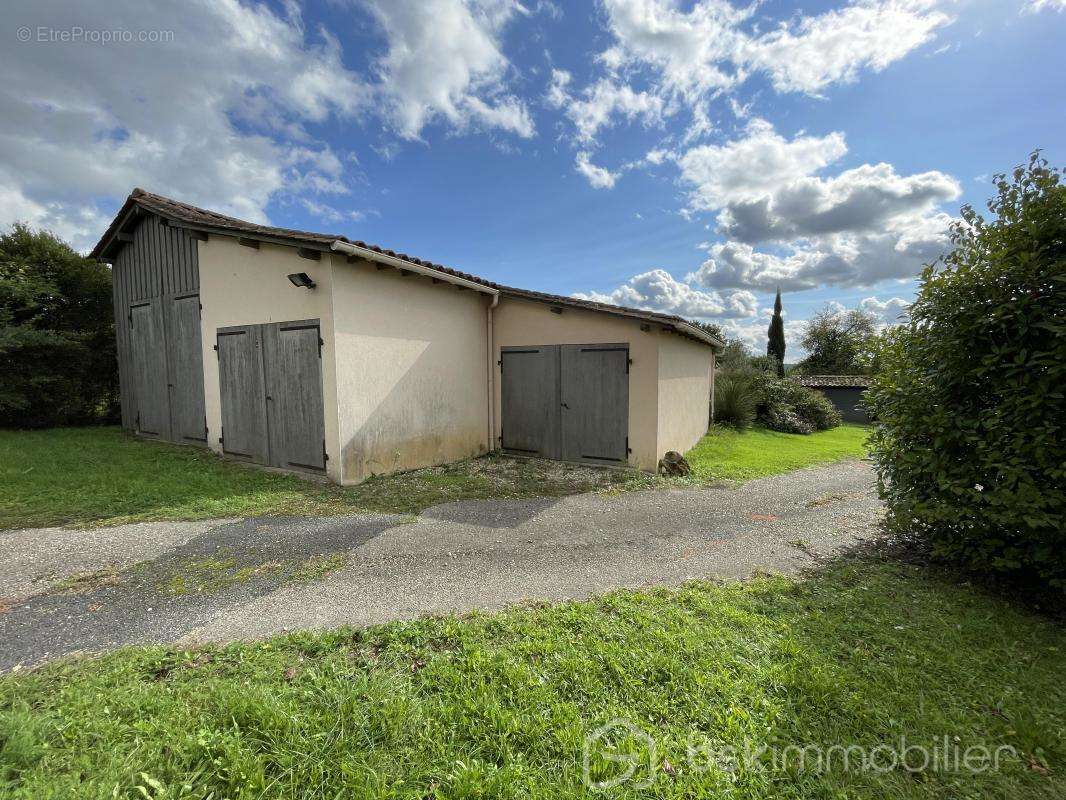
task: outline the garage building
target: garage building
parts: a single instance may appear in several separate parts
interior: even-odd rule
[[[843,421],[864,424],[870,424],[872,420],[863,402],[864,395],[871,383],[869,376],[845,375],[812,375],[808,376],[799,376],[795,379],[799,384],[819,391],[827,398],[840,413]]]
[[[141,436],[209,448],[230,458],[287,469],[323,473],[338,483],[356,483],[372,475],[444,463],[492,450],[591,464],[653,469],[664,452],[691,448],[707,430],[717,338],[678,317],[512,288],[349,238],[256,225],[135,189],[91,254],[112,264],[123,426]]]

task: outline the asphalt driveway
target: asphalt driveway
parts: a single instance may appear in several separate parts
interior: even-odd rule
[[[694,578],[745,578],[758,570],[792,573],[876,535],[881,513],[869,464],[844,462],[754,481],[735,487],[581,495],[551,499],[466,501],[429,508],[417,517],[367,514],[333,518],[273,518],[137,524],[91,530],[41,529],[0,532],[0,669],[31,664],[75,652],[104,650],[131,643],[222,641],[263,637],[289,630],[370,624],[428,614],[497,609],[513,602],[578,598],[615,588],[678,584]]]

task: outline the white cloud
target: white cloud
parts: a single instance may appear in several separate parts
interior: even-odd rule
[[[708,288],[810,289],[820,285],[865,286],[885,279],[911,277],[922,263],[932,260],[945,248],[950,217],[938,209],[940,204],[958,197],[961,190],[956,179],[937,170],[903,177],[890,164],[862,165],[830,177],[815,176],[847,152],[844,136],[836,132],[824,137],[800,136],[788,141],[763,120],[752,120],[743,139],[693,148],[678,159],[684,181],[693,187],[689,195],[689,212],[716,211],[717,230],[728,240],[708,247],[708,258],[688,279]],[[753,244],[772,243],[771,250],[755,250]]]
[[[582,151],[577,154],[575,162],[575,169],[586,178],[594,188],[599,188],[612,189],[621,174],[617,172],[612,172],[607,169],[591,163],[589,153]]]
[[[698,0],[686,11],[677,0],[603,0],[609,29],[616,41],[600,58],[609,69],[619,70],[627,66],[648,66],[658,74],[666,91],[684,96],[691,102],[707,93],[732,89],[754,72],[766,73],[778,91],[815,93],[832,83],[853,81],[862,69],[879,71],[934,37],[936,29],[950,23],[950,17],[935,9],[936,0],[857,0],[845,7],[809,17],[799,15],[767,33],[750,32],[742,27],[753,18],[758,2],[738,8],[726,0]]]
[[[367,213],[361,210],[341,210],[327,204],[303,197],[299,202],[306,210],[317,217],[332,223],[336,223],[365,220]]]
[[[552,69],[548,90],[546,94],[546,99],[549,105],[555,108],[564,108],[570,100],[570,96],[568,92],[568,88],[572,81],[572,74],[566,70]]]
[[[91,206],[80,206],[58,202],[40,203],[26,197],[17,187],[6,181],[0,172],[0,225],[7,226],[17,221],[26,223],[34,227],[47,229],[84,250],[99,237],[110,221],[106,216]]]
[[[861,301],[859,308],[875,316],[880,327],[898,325],[905,321],[911,304],[903,298],[895,297],[884,300],[874,297],[868,297]]]
[[[793,25],[785,25],[769,33],[745,42],[743,49],[745,63],[768,74],[777,91],[815,94],[830,84],[854,82],[863,68],[878,72],[934,38],[936,29],[951,21],[947,15],[934,9],[935,0],[866,0],[813,17],[802,17]]]
[[[667,91],[683,95],[691,101],[708,92],[731,87],[743,77],[736,64],[745,36],[738,27],[753,14],[754,7],[737,8],[725,0],[698,0],[689,11],[682,11],[675,0],[603,0],[609,28],[616,43],[600,56],[607,68],[618,70],[627,66],[647,65],[657,72]]]
[[[727,236],[747,242],[762,242],[858,231],[868,232],[896,228],[901,236],[910,236],[909,225],[913,220],[920,220],[939,203],[957,198],[961,191],[958,182],[944,173],[933,171],[901,177],[890,164],[881,163],[876,165],[863,165],[830,178],[805,176],[778,186],[762,197],[748,202],[733,202],[718,215],[719,230]],[[900,217],[905,217],[908,224],[901,224]]]
[[[1060,12],[1066,11],[1066,0],[1030,0],[1023,7],[1022,12],[1028,14],[1034,14],[1044,10],[1052,10]]]
[[[761,119],[755,119],[748,123],[745,136],[719,145],[698,146],[687,151],[678,160],[683,179],[694,188],[689,200],[693,210],[717,210],[731,203],[755,200],[782,185],[815,172],[840,158],[847,150],[843,134],[835,132],[823,137],[799,136],[790,141],[775,132],[771,123]]]
[[[82,249],[93,244],[109,210],[136,185],[254,221],[267,221],[267,206],[273,199],[348,194],[349,164],[316,137],[313,126],[335,119],[350,123],[378,114],[404,138],[417,138],[426,124],[439,121],[456,131],[491,130],[533,136],[533,121],[524,103],[506,91],[504,80],[511,67],[500,51],[499,36],[520,7],[512,0],[353,0],[359,9],[369,9],[385,31],[387,47],[370,78],[345,67],[340,42],[325,29],[306,30],[297,5],[287,1],[278,12],[271,5],[233,0],[192,0],[184,5],[152,0],[117,0],[108,6],[108,28],[172,31],[171,41],[100,44],[49,42],[15,43],[0,49],[0,66],[5,77],[0,96],[0,225],[23,219],[54,230]],[[5,8],[9,28],[99,29],[101,22],[93,10],[54,0],[22,1]]]
[[[497,128],[528,138],[534,134],[533,122],[522,100],[505,92],[504,79],[510,66],[501,49],[500,39],[505,25],[524,7],[511,0],[364,0],[383,28],[388,41],[388,51],[378,62],[379,89],[396,132],[405,139],[418,139],[424,126],[439,118],[461,130],[474,126]]]
[[[552,78],[546,98],[550,105],[562,109],[575,126],[577,140],[587,145],[594,142],[600,129],[611,125],[612,117],[623,118],[630,122],[640,120],[647,126],[661,124],[665,114],[670,113],[662,98],[646,92],[636,92],[627,85],[618,85],[605,78],[585,89],[579,97],[572,96],[566,89],[572,77],[565,71],[553,70]]]
[[[762,309],[757,317],[749,319],[728,319],[714,320],[720,327],[727,339],[738,339],[745,344],[753,355],[765,355],[767,351],[768,331],[772,309],[768,307]],[[800,343],[805,320],[793,320],[788,317],[786,306],[784,328],[786,344],[786,361],[791,363],[801,359],[805,356]]]
[[[266,204],[278,193],[298,190],[333,194],[346,192],[343,165],[327,146],[313,140],[304,126],[332,116],[349,118],[366,99],[368,91],[360,78],[343,67],[338,42],[320,31],[309,35],[295,9],[283,18],[264,6],[243,5],[233,0],[178,5],[127,0],[110,5],[107,20],[111,27],[173,31],[173,41],[158,43],[117,43],[109,45],[33,42],[0,48],[0,63],[5,78],[0,92],[0,193],[5,198],[0,224],[22,219],[50,228],[82,249],[92,244],[105,227],[97,203],[105,199],[110,206],[138,185],[259,222],[266,219]],[[99,20],[88,7],[80,11],[56,0],[9,6],[6,17],[10,26],[98,29]]]
[[[755,295],[748,291],[738,291],[723,295],[717,292],[702,291],[674,278],[666,270],[654,269],[633,277],[609,293],[575,293],[575,297],[617,305],[652,310],[676,315],[691,319],[742,318],[754,316],[758,311]]]
[[[735,4],[729,0],[697,0],[690,4],[675,0],[601,0],[612,44],[598,56],[614,83],[637,73],[652,80],[648,95],[685,102],[693,117],[684,141],[689,142],[705,137],[715,129],[708,101],[724,94],[729,95],[753,75],[764,75],[779,93],[800,92],[816,96],[831,85],[854,82],[863,71],[879,72],[934,38],[937,30],[953,20],[935,7],[943,0],[854,0],[846,6],[809,17],[799,12],[770,30],[760,30],[761,19],[755,17],[760,3]],[[731,107],[736,117],[744,118],[751,108],[735,102]]]
[[[719,289],[739,287],[772,291],[778,287],[787,291],[811,289],[821,286],[850,287],[870,286],[885,280],[914,277],[922,264],[935,260],[949,244],[945,228],[925,238],[906,237],[897,230],[881,233],[839,234],[791,242],[776,251],[755,250],[750,244],[732,241],[712,245],[707,258],[696,271],[688,275],[686,279],[700,286]]]

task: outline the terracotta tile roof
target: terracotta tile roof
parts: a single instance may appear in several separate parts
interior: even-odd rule
[[[207,210],[135,188],[131,193],[105,233],[89,255],[93,258],[103,258],[114,243],[114,238],[130,211],[139,207],[174,221],[185,223],[198,229],[215,230],[261,237],[295,245],[302,245],[328,250],[334,241],[345,242],[452,276],[464,279],[498,291],[504,295],[557,305],[580,308],[636,318],[673,328],[680,326],[691,329],[695,325],[682,317],[635,308],[619,306],[501,285],[486,279],[412,256],[337,234],[326,234],[255,224]],[[699,337],[715,338],[699,330]]]
[[[870,376],[854,375],[805,375],[792,378],[801,385],[813,388],[837,387],[846,388],[866,388],[870,386],[871,380]]]

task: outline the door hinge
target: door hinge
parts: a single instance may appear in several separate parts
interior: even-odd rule
[[[206,414],[204,417],[204,440],[207,441],[208,437],[208,427],[206,418]]]
[[[500,369],[501,375],[503,371],[503,365],[502,358],[496,362]]]
[[[625,440],[626,454],[628,455],[632,453],[632,451],[630,447],[629,446],[629,437],[627,436]]]
[[[224,444],[224,427],[220,427],[220,436],[218,440],[219,444]]]
[[[626,362],[626,371],[625,369],[626,374],[630,374],[630,366],[631,366],[633,362],[632,358],[627,357]]]
[[[202,303],[198,303],[198,316],[202,321],[202,307],[203,309]]]
[[[213,345],[213,350],[215,351],[216,355],[219,353],[219,348],[218,344],[214,344],[216,345]]]
[[[324,345],[324,341],[320,336],[318,339],[318,355],[320,359],[322,355],[322,349]]]
[[[323,459],[323,463],[328,462],[329,458],[328,454],[326,451],[326,442],[324,439],[322,445]]]

